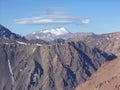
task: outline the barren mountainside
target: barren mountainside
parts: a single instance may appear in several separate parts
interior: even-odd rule
[[[86,36],[86,34],[84,35],[83,33],[83,38],[77,41],[75,40],[72,41],[61,39],[60,38],[50,42],[39,39],[30,40],[11,32],[6,28],[4,26],[0,25],[0,73],[1,71],[0,78],[0,90],[73,90],[80,84],[84,82],[95,72],[99,69],[101,65],[102,65],[106,62],[113,60],[116,56],[112,54],[110,54],[114,52],[109,53],[109,54],[105,52],[109,46],[105,48],[106,43],[108,45],[111,42],[113,42],[114,39],[111,38],[106,42],[106,35],[102,37],[102,34],[101,36],[93,35],[91,37],[91,34]],[[103,42],[102,44],[100,43],[98,48],[96,44],[99,40],[103,40],[100,42]],[[77,37],[81,38],[81,33],[80,36],[80,37],[78,33]],[[102,46],[103,45],[104,48],[101,48]],[[116,42],[114,45],[116,46]],[[115,36],[117,35],[112,34]],[[97,38],[92,38],[95,37]]]
[[[120,53],[120,44],[119,46],[120,42],[120,32],[114,32],[114,33],[100,34],[101,35],[94,34],[90,34],[86,36],[82,36],[82,37],[79,35],[68,39],[67,41],[82,41],[88,45],[90,47],[96,47],[106,52],[111,53],[112,53],[118,56],[119,55],[120,55],[119,51]]]
[[[110,56],[96,48],[91,49],[84,44],[85,43],[80,42],[78,43],[72,42],[70,43],[59,44],[53,45],[45,45],[41,46],[31,45],[13,44],[7,44],[9,45],[4,44],[0,45],[0,65],[1,76],[0,79],[2,81],[0,84],[0,90],[10,90],[12,87],[12,90],[61,90],[74,90],[74,89],[78,84],[83,82],[89,77],[104,63],[108,60],[115,58],[114,54]]]
[[[96,47],[106,52],[115,54],[115,55],[119,56],[120,55],[119,51],[120,53],[120,32],[114,32],[116,33],[111,33],[99,35],[97,35],[94,37],[89,37],[83,41],[86,43],[91,47]]]
[[[91,76],[93,77],[91,77],[84,83],[80,85],[75,89],[78,90],[119,90],[120,88],[120,72],[119,67],[120,69],[120,58],[119,58],[115,60],[114,60],[103,65],[96,73]]]
[[[8,29],[2,25],[0,23],[0,38],[4,38],[13,40],[26,41],[25,38],[17,34],[13,33]]]
[[[105,51],[111,53],[115,54],[117,57],[117,59],[105,64],[94,74],[84,83],[79,85],[76,89],[77,90],[119,90],[120,88],[120,69],[119,71],[120,63],[120,39],[119,41],[120,37],[120,33],[118,32],[114,33],[105,34],[101,35],[95,37],[97,38],[89,38],[89,40],[85,40],[88,42],[86,43],[90,45],[88,46],[95,47],[100,48],[100,49]],[[90,39],[90,43],[89,41]]]

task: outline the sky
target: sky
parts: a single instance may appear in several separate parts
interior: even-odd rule
[[[0,23],[9,29],[13,32],[19,34],[26,35],[34,31],[38,31],[41,30],[54,28],[59,27],[64,27],[68,30],[73,33],[78,32],[93,32],[97,34],[106,33],[116,32],[120,31],[120,0],[0,0]]]

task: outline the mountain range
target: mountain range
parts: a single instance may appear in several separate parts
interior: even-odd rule
[[[118,60],[120,50],[119,41],[120,32],[99,35],[92,33],[72,33],[70,32],[66,29],[62,27],[48,30],[44,30],[31,33],[24,37],[17,34],[13,33],[8,29],[0,24],[0,72],[2,72],[0,75],[0,90],[75,90],[76,86],[78,90],[92,90],[90,86],[100,86],[102,87],[100,83],[103,82],[102,79],[106,81],[109,79],[104,79],[102,78],[106,78],[108,74],[104,74],[106,75],[101,77],[99,73],[102,72],[103,75],[105,72],[105,70],[108,71],[109,67],[112,72],[119,67]],[[99,82],[95,84],[90,82],[95,81],[98,77],[100,82],[99,84]],[[113,74],[112,74],[108,77],[113,78],[115,74]],[[118,82],[117,84],[116,82],[115,87],[119,87]],[[115,65],[116,64],[118,65],[114,68],[111,67]],[[116,74],[116,78],[120,74]],[[106,90],[104,89],[97,89],[100,90]],[[86,87],[85,89],[82,87]]]
[[[34,32],[31,33],[26,36],[27,38],[34,39],[40,39],[50,41],[52,41],[56,39],[65,39],[65,40],[79,36],[83,37],[84,36],[90,36],[95,34],[90,32],[91,33],[81,33],[83,32],[79,33],[81,32],[77,33],[73,33],[69,32],[66,28],[62,27],[57,27],[59,28],[55,28],[47,30],[42,30]]]

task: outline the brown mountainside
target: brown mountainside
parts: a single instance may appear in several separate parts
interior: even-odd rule
[[[115,33],[111,33],[103,34],[99,35],[95,34],[87,36],[81,36],[83,37],[79,36],[79,35],[72,38],[68,39],[68,41],[82,41],[88,45],[90,47],[96,47],[106,52],[112,53],[118,56],[119,55],[120,55],[119,51],[120,53],[120,32],[113,32]]]
[[[93,76],[89,78],[88,81],[87,81],[84,83],[80,85],[75,89],[78,90],[120,90],[120,69],[119,71],[120,65],[120,58],[117,59],[112,61],[111,61],[103,65],[96,73],[92,75]]]
[[[90,45],[88,46],[95,47],[100,48],[100,49],[110,53],[116,54],[115,55],[119,57],[117,59],[105,64],[91,77],[84,83],[80,85],[75,89],[78,90],[120,90],[120,69],[119,71],[120,65],[120,57],[119,59],[120,55],[120,33],[118,32],[115,33],[105,34],[97,36],[95,37],[97,38],[91,38],[87,39],[91,41],[88,41],[86,39],[86,43]]]
[[[72,42],[70,43],[59,44],[51,45],[39,45],[41,46],[34,45],[14,44],[0,44],[0,72],[2,72],[0,78],[0,90],[74,90],[76,86],[80,83],[84,82],[89,77],[104,63],[108,60],[111,60],[116,57],[113,55],[109,55],[104,52],[103,52],[96,48],[90,49],[92,48],[87,47],[84,43],[80,42]]]
[[[94,37],[89,37],[83,42],[86,42],[89,46],[94,47],[96,47],[106,52],[112,53],[118,56],[120,55],[119,51],[120,53],[120,32],[116,32],[114,33],[110,33],[106,34],[98,35]]]
[[[119,67],[119,62],[118,60],[113,61],[109,64],[105,64],[99,71],[98,68],[102,65],[107,61],[110,61],[117,57],[115,55],[119,56],[120,46],[119,47],[120,42],[119,40],[120,36],[119,33],[115,33],[99,35],[95,35],[79,36],[79,34],[75,35],[77,36],[68,40],[58,39],[57,39],[51,42],[48,42],[43,40],[39,40],[35,39],[36,40],[25,39],[25,38],[21,36],[11,32],[6,28],[4,26],[0,25],[0,73],[1,71],[0,78],[0,90],[74,90],[77,85],[82,83],[86,81],[96,70],[98,70],[97,74],[95,74],[99,81],[95,84],[90,82],[90,84],[89,85],[85,84],[89,90],[93,90],[90,88],[95,85],[98,85],[93,89],[97,90],[101,89],[101,90],[105,89],[104,86],[106,87],[106,83],[112,85],[117,89],[119,89],[119,82],[114,80],[119,80],[119,74],[116,73],[120,71],[116,69]],[[84,84],[83,84],[77,89],[81,88],[84,90]],[[105,78],[102,74],[100,79],[99,73],[101,73],[105,74]],[[112,74],[113,70],[117,70],[114,74]],[[91,78],[88,82],[94,80],[94,77],[93,79]],[[114,68],[110,67],[110,65],[115,67]],[[114,54],[107,54],[108,52]],[[109,75],[109,77],[107,73],[111,74]],[[114,82],[116,84],[111,84]],[[118,65],[115,66],[115,64],[118,64]],[[80,41],[84,41],[84,43],[82,42]],[[109,66],[110,69],[108,69]],[[114,75],[116,76],[111,76]],[[103,80],[105,81],[100,81]]]

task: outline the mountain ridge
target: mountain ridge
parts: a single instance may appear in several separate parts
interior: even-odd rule
[[[18,34],[16,34],[12,32],[7,28],[0,24],[0,39],[5,39],[12,40],[16,41],[14,40],[21,41],[25,41],[23,42],[28,41],[24,38],[26,37],[21,36]]]
[[[78,36],[82,36],[80,37],[85,36],[90,36],[95,34],[91,32],[86,33],[84,32],[72,33],[65,28],[63,27],[58,27],[56,28],[43,30],[37,31],[30,34],[26,35],[26,37],[34,39],[41,39],[45,40],[52,41],[56,39],[63,39],[68,40],[66,39],[72,38]]]
[[[77,33],[75,38],[74,39],[72,35],[72,39],[68,40],[61,39],[57,39],[54,41],[46,42],[46,41],[34,39],[35,40],[24,39],[27,41],[23,41],[21,38],[23,37],[20,37],[20,39],[14,38],[10,38],[12,32],[11,32],[8,38],[7,35],[5,39],[3,36],[0,40],[1,41],[0,46],[0,59],[1,57],[0,64],[0,72],[3,72],[0,77],[0,81],[2,81],[0,84],[0,90],[10,90],[8,89],[15,90],[66,90],[74,90],[78,84],[80,84],[84,82],[105,63],[110,61],[116,58],[117,57],[115,53],[114,52],[110,53],[103,52],[112,47],[110,46],[105,48],[106,44],[109,45],[110,43],[114,43],[115,47],[117,45],[119,46],[119,39],[115,38],[119,36],[119,33],[114,34],[110,35],[110,37],[108,41],[107,38],[109,35],[93,35],[93,33],[88,34],[84,33]],[[0,31],[4,31],[6,29],[6,31],[9,30],[5,28],[1,28]],[[99,40],[100,42],[99,47],[95,46]],[[0,34],[4,36],[4,32]],[[119,48],[118,46],[116,50]],[[100,47],[105,47],[103,48]]]
[[[116,57],[113,55],[109,55],[106,53],[96,48],[91,49],[86,45],[82,42],[67,42],[63,44],[47,45],[43,45],[39,46],[33,45],[25,45],[21,44],[21,45],[18,43],[5,45],[3,44],[0,45],[0,55],[1,53],[0,59],[1,57],[0,63],[4,63],[0,67],[0,71],[4,71],[4,72],[0,78],[3,82],[0,83],[1,89],[2,90],[7,90],[11,89],[16,90],[40,90],[38,89],[45,90],[63,90],[67,89],[70,90],[74,90],[75,88],[78,84],[83,82],[95,72],[101,65],[107,61],[111,60]],[[8,60],[9,60],[12,71],[14,75],[13,77],[15,81],[14,86],[12,83],[10,79],[8,65]]]

